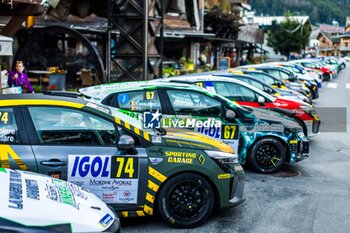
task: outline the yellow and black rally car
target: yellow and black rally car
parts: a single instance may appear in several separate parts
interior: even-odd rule
[[[114,207],[121,217],[127,217],[151,215],[157,210],[165,221],[176,227],[185,228],[199,226],[209,217],[215,207],[222,208],[235,206],[243,202],[244,172],[231,148],[227,145],[193,132],[171,131],[156,135],[112,115],[109,108],[90,103],[79,97],[65,93],[47,93],[49,94],[10,95],[0,96],[0,167],[28,170],[67,180],[91,191],[107,203]],[[64,201],[65,196],[51,194],[53,198]]]

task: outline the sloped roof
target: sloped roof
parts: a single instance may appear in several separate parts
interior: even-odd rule
[[[339,26],[324,24],[320,24],[319,26],[319,30],[322,31],[332,34],[339,33],[343,34],[342,33],[344,32],[344,28]]]
[[[287,17],[285,16],[254,16],[253,19],[254,23],[258,23],[261,26],[271,26],[273,21],[276,21],[277,25],[278,24],[286,20]],[[290,19],[295,20],[296,20],[301,23],[306,24],[308,21],[309,23],[309,16],[289,16]]]

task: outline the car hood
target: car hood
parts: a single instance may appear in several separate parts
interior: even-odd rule
[[[253,108],[253,112],[252,113],[254,114],[258,121],[257,123],[260,124],[260,123],[277,124],[282,124],[284,128],[293,129],[302,130],[302,129],[297,122],[296,122],[290,118],[277,112],[270,110],[258,108]]]
[[[277,107],[295,108],[299,108],[300,106],[309,105],[304,102],[299,100],[293,100],[289,98],[283,97],[280,97],[276,98],[273,104]]]
[[[224,143],[201,134],[189,130],[172,128],[167,128],[166,131],[167,131],[166,135],[162,137],[167,145],[169,146],[173,146],[189,148],[196,149],[217,150],[229,153],[234,153],[234,152],[231,147]]]
[[[25,225],[36,226],[48,226],[66,224],[70,225],[73,232],[99,232],[108,229],[117,218],[113,212],[100,200],[94,195],[73,184],[47,176],[36,174],[31,172],[0,168],[0,181],[2,188],[0,195],[0,217],[9,221]]]

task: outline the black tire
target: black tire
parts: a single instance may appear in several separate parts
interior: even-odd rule
[[[159,213],[164,220],[173,227],[180,228],[193,228],[202,224],[207,220],[213,211],[215,199],[213,190],[207,180],[198,174],[190,173],[184,173],[175,176],[167,181],[161,189],[157,199],[157,204]]]
[[[330,81],[330,74],[326,73],[324,74],[323,75],[325,81]]]
[[[282,166],[285,161],[286,156],[286,152],[285,148],[279,140],[271,137],[266,137],[268,138],[263,138],[254,143],[249,151],[247,159],[249,166],[257,172],[267,174],[276,172],[281,169]]]

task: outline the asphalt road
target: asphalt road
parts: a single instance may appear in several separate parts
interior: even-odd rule
[[[313,232],[318,233],[329,232],[346,233],[350,232],[350,133],[349,129],[350,115],[349,111],[350,103],[350,62],[348,67],[339,73],[337,78],[329,82],[324,82],[324,87],[320,89],[320,98],[314,101],[315,107],[322,107],[321,124],[327,128],[324,132],[310,139],[310,157],[292,166],[285,166],[286,170],[291,172],[284,172],[273,175],[261,175],[247,171],[247,177],[245,193],[247,201],[243,204],[235,208],[222,211],[214,214],[206,224],[195,229],[181,230],[171,228],[157,218],[141,218],[129,220],[122,220],[122,232],[172,232],[211,233],[218,232],[222,233],[235,232],[280,233]],[[340,128],[338,123],[339,113],[334,113],[330,110],[325,110],[324,107],[337,107],[346,108],[347,114],[347,121],[342,122]],[[329,132],[333,125],[338,125],[337,131],[343,130],[344,132]],[[285,177],[294,174],[299,176]]]

